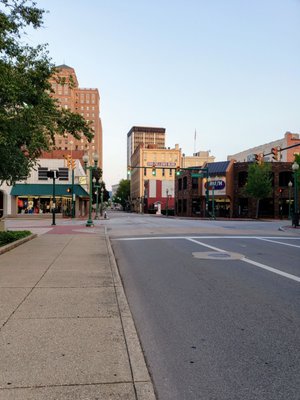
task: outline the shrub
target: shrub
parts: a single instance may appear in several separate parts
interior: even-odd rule
[[[6,231],[0,232],[0,246],[2,246],[20,239],[26,237],[30,235],[32,233],[29,231],[26,230],[22,231]]]

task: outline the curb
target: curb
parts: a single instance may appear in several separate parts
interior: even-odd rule
[[[1,247],[0,248],[0,255],[1,255],[31,240],[37,237],[37,234],[32,234],[24,238],[20,239],[8,244]]]
[[[142,349],[135,326],[134,322],[127,300],[118,268],[110,242],[109,236],[105,234],[108,251],[109,262],[111,267],[117,300],[120,313],[120,317],[122,325],[130,364],[133,382],[137,400],[156,400],[154,388],[147,367]]]

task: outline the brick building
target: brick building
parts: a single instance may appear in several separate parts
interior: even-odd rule
[[[294,195],[293,191],[294,187],[294,181],[292,167],[292,162],[280,162],[276,163],[271,163],[272,184],[273,190],[269,198],[260,201],[259,216],[269,218],[287,218],[294,206]],[[243,163],[234,163],[234,188],[233,217],[247,217],[254,218],[256,213],[256,200],[247,197],[243,190],[247,180],[248,170],[249,163],[245,162]],[[292,182],[293,186],[288,186],[289,182]]]
[[[59,150],[74,151],[80,150],[89,155],[90,161],[92,164],[92,154],[97,152],[99,156],[98,166],[103,169],[103,157],[102,128],[100,116],[100,99],[98,89],[94,88],[80,88],[78,82],[76,74],[74,69],[66,65],[57,66],[58,74],[57,72],[58,77],[64,79],[65,84],[60,84],[54,76],[50,81],[54,92],[53,95],[59,102],[62,108],[66,109],[79,114],[90,123],[91,128],[94,133],[94,137],[90,144],[83,134],[80,140],[77,140],[71,135],[62,136],[58,135],[55,136],[55,148]]]
[[[243,190],[247,181],[249,162],[236,162],[232,161],[209,163],[203,166],[208,168],[209,179],[208,177],[209,186],[208,201],[207,200],[207,180],[205,177],[199,178],[192,177],[198,170],[191,168],[187,170],[183,170],[180,176],[176,177],[175,190],[175,205],[176,215],[191,217],[203,217],[207,215],[206,208],[210,216],[221,217],[246,218],[255,218],[256,212],[256,200],[247,196]],[[271,164],[272,183],[273,189],[271,194],[268,198],[260,200],[259,217],[264,218],[287,218],[291,215],[294,208],[294,180],[292,168],[292,162],[275,162]]]
[[[219,217],[230,217],[232,213],[233,199],[233,161],[225,161],[221,162],[209,163],[203,165],[203,169],[207,168],[208,176],[208,180],[205,172],[203,172],[203,177],[197,177],[198,169],[192,167],[181,172],[180,176],[176,176],[175,190],[176,214],[181,216],[194,217],[198,216],[203,217],[209,215]]]

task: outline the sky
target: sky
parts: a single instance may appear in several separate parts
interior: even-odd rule
[[[35,32],[29,32],[27,40],[31,44],[48,43],[49,54],[54,64],[59,65],[65,63],[75,69],[80,87],[98,88],[100,95],[100,115],[103,127],[103,176],[108,188],[126,177],[127,162],[126,158],[127,134],[131,127],[139,125],[166,128],[166,147],[173,147],[178,143],[185,155],[192,155],[195,147],[194,139],[196,130],[196,151],[210,151],[217,161],[226,160],[228,155],[265,143],[282,138],[286,131],[300,133],[300,29],[299,25],[300,9],[300,0],[84,0],[36,0],[38,7],[49,10],[44,19],[44,27]]]

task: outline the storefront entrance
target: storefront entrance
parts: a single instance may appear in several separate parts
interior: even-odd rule
[[[53,199],[52,197],[44,196],[18,196],[17,199],[18,214],[46,214],[52,212]],[[56,213],[60,213],[64,216],[71,216],[71,197],[62,196],[60,197],[56,197]]]

